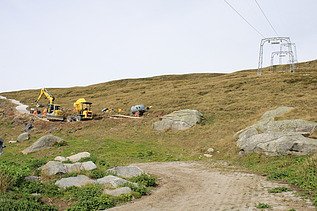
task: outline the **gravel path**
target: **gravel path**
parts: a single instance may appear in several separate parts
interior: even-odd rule
[[[151,195],[143,197],[128,204],[110,209],[111,211],[122,210],[215,210],[258,210],[255,206],[260,203],[265,203],[271,206],[273,210],[288,210],[293,209],[298,210],[316,210],[310,201],[299,198],[295,192],[287,192],[272,194],[267,191],[273,187],[286,186],[285,184],[280,184],[268,181],[263,177],[249,173],[235,172],[230,170],[226,171],[215,168],[207,167],[199,163],[191,162],[192,163],[182,162],[170,162],[166,163],[150,163],[136,164],[147,172],[159,176],[159,187],[154,190]]]
[[[6,97],[2,96],[0,96],[0,99],[6,99],[10,101],[14,104],[16,105],[16,110],[21,114],[27,114],[31,113],[27,110],[28,105],[25,105],[21,103],[21,102],[14,99],[7,99]]]

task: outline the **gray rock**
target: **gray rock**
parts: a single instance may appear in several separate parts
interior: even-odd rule
[[[132,192],[131,188],[127,187],[120,187],[122,188],[118,188],[113,190],[106,189],[102,192],[105,194],[106,194],[114,196],[118,196],[124,194],[128,194]]]
[[[25,133],[20,134],[17,139],[17,142],[22,142],[30,139],[30,134],[27,132],[23,132]]]
[[[89,161],[81,163],[81,167],[80,168],[81,170],[90,171],[96,169],[97,167],[92,161]]]
[[[80,152],[80,153],[67,157],[66,159],[70,160],[72,162],[77,162],[83,158],[88,158],[90,157],[90,153],[88,152]]]
[[[96,181],[98,184],[107,185],[105,186],[109,185],[116,188],[119,186],[123,185],[129,181],[126,180],[115,176],[109,175],[107,176],[106,176],[102,178],[96,180]]]
[[[141,175],[144,171],[138,167],[136,166],[120,166],[109,169],[108,171],[120,177],[129,178]]]
[[[90,184],[94,184],[95,182],[95,180],[93,180],[88,177],[84,175],[79,175],[75,177],[63,178],[55,182],[55,186],[56,185],[61,188],[65,188],[74,186],[77,187],[81,187]]]
[[[39,139],[29,147],[23,150],[22,153],[24,154],[28,154],[37,151],[49,148],[56,144],[56,143],[60,143],[64,141],[60,138],[52,135],[47,135],[45,136],[44,136]]]
[[[64,157],[62,156],[58,156],[53,159],[56,161],[64,162],[68,160]]]
[[[78,162],[77,163],[73,163],[73,164],[68,163],[64,164],[65,168],[67,173],[74,173],[78,172],[77,173],[81,171],[81,168],[82,164]]]
[[[36,181],[40,181],[40,177],[36,176],[28,176],[24,178],[26,182],[27,181],[33,182]]]
[[[65,167],[63,163],[56,161],[50,161],[43,166],[39,168],[41,171],[41,173],[42,175],[51,176],[55,175],[59,173],[65,173],[67,172]]]
[[[184,130],[188,129],[201,122],[203,117],[203,116],[199,111],[195,110],[194,110],[184,109],[186,110],[182,110],[176,111],[162,117],[160,121],[154,123],[153,125],[154,129],[158,131],[175,130]]]
[[[317,140],[315,139],[304,137],[313,134],[317,127],[317,123],[298,119],[292,120],[287,120],[275,121],[275,118],[293,109],[289,107],[281,107],[274,110],[266,112],[257,123],[238,132],[235,136],[237,140],[237,145],[241,150],[240,154],[255,152],[257,152],[272,156],[293,154],[294,155],[306,155],[317,151]]]

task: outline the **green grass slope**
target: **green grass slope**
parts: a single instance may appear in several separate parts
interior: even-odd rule
[[[227,74],[203,74],[171,75],[140,79],[132,79],[120,80],[83,87],[63,88],[46,88],[56,97],[56,103],[60,104],[68,113],[72,112],[73,102],[82,97],[93,103],[93,110],[98,118],[93,121],[65,123],[36,121],[31,141],[22,143],[9,145],[1,159],[13,161],[19,163],[27,163],[36,160],[46,161],[58,155],[68,155],[82,151],[90,151],[97,162],[105,168],[110,166],[126,164],[137,162],[187,160],[193,160],[200,159],[202,154],[210,147],[220,152],[214,154],[213,159],[223,159],[243,166],[268,176],[272,179],[280,179],[288,182],[303,190],[317,201],[317,159],[315,155],[300,157],[285,156],[276,158],[271,158],[259,155],[251,155],[239,158],[233,135],[238,131],[254,123],[266,111],[281,106],[291,106],[297,108],[282,118],[299,118],[317,122],[317,60],[298,64],[295,74],[287,72],[288,66],[276,66],[274,73],[265,68],[262,76],[258,77],[255,70],[248,70]],[[185,131],[160,133],[153,131],[152,125],[161,116],[176,110],[187,109],[196,109],[203,113],[205,118],[204,123]],[[0,121],[1,129],[0,136],[6,140],[15,140],[18,134],[23,130],[24,125],[29,119],[24,117],[15,118],[12,104],[0,99]],[[20,153],[27,146],[41,136],[50,132],[68,141],[68,145],[51,149],[25,156]],[[101,108],[122,108],[127,114],[131,105],[142,104],[153,106],[152,110],[146,114],[145,118],[136,120],[132,119],[117,120],[108,118],[108,115],[101,112]],[[38,95],[40,90],[27,90],[0,94],[15,99],[34,107],[34,102]],[[45,104],[46,100],[42,99],[41,103]]]

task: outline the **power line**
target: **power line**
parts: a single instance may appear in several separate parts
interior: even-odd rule
[[[247,24],[255,30],[258,34],[264,38],[265,38],[263,34],[258,30],[245,18],[228,2],[226,1],[228,0],[224,0],[225,3],[227,3],[227,5],[237,13]]]
[[[264,16],[271,27],[277,36],[278,36],[278,33],[277,32],[270,21],[269,20],[267,16],[265,14],[263,10],[257,1],[258,0],[255,0],[256,3],[259,8]]]

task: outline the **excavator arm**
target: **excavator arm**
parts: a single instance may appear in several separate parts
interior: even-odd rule
[[[40,93],[36,101],[35,101],[38,105],[39,100],[41,99],[43,95],[49,100],[49,104],[54,104],[54,102],[55,98],[48,92],[46,88],[42,88],[40,91]]]

